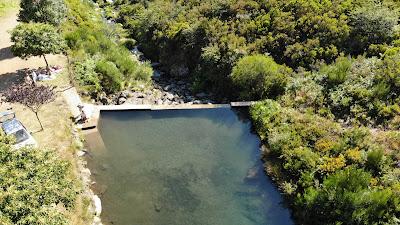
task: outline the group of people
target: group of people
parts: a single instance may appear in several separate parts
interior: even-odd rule
[[[62,67],[60,66],[52,66],[48,68],[50,69],[44,68],[34,69],[30,71],[27,69],[25,69],[25,75],[26,73],[25,80],[25,81],[31,83],[36,84],[37,81],[51,80],[55,78],[55,75],[59,74],[62,70]]]

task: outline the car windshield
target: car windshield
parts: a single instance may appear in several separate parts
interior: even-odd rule
[[[17,132],[13,133],[13,135],[16,139],[16,143],[19,143],[24,141],[30,138],[29,137],[29,136],[27,132],[23,129],[19,130]]]

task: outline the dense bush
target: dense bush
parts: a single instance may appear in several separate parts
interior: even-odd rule
[[[282,107],[276,101],[267,100],[256,104],[251,109],[251,113],[256,129],[272,155],[281,160],[283,176],[277,178],[282,181],[281,188],[293,201],[293,205],[296,209],[294,213],[300,224],[397,224],[400,220],[400,195],[399,191],[400,179],[393,174],[396,169],[392,161],[397,159],[400,142],[399,131],[374,135],[368,129],[361,127],[343,128],[337,123],[309,112],[303,113],[291,108]],[[278,177],[279,173],[271,175]]]
[[[233,84],[239,88],[238,92],[241,99],[250,100],[256,100],[264,98],[274,98],[280,95],[284,92],[290,70],[284,66],[278,64],[270,57],[262,55],[256,55],[252,56],[247,56],[239,60],[232,71],[232,76]]]
[[[122,74],[119,70],[115,64],[109,61],[101,61],[96,64],[96,66],[95,71],[98,73],[100,80],[103,85],[103,89],[108,93],[114,93],[120,91],[123,87]]]
[[[318,70],[311,73],[306,73],[302,77],[300,73],[295,78],[291,79],[286,88],[285,95],[281,98],[281,102],[286,106],[290,106],[303,110],[311,107],[315,111],[325,115],[333,113],[337,119],[342,119],[352,124],[381,125],[394,128],[398,126],[398,119],[400,114],[400,110],[399,106],[400,100],[399,78],[398,74],[400,54],[384,56],[381,60],[375,57],[371,58],[359,57],[356,59],[351,59],[347,57],[340,57],[332,65],[324,65]]]
[[[12,149],[11,145],[12,141],[7,140],[0,134],[0,213],[0,223],[7,225],[15,224],[28,225],[32,224],[51,225],[70,224],[64,212],[73,208],[77,193],[73,181],[70,176],[70,165],[66,162],[58,159],[55,153],[41,149],[22,148],[18,150]]]
[[[117,92],[134,84],[138,81],[144,82],[148,82],[153,72],[149,64],[142,64],[135,60],[132,55],[119,39],[118,34],[113,33],[115,29],[110,25],[106,25],[90,3],[85,1],[71,0],[66,1],[69,11],[68,20],[63,27],[63,32],[68,45],[70,47],[74,71],[74,74],[78,84],[83,85],[82,88],[87,91],[94,97],[103,91],[109,94]],[[94,70],[92,60],[96,60],[98,62]],[[88,69],[86,73],[84,69]]]
[[[96,93],[102,92],[101,91],[102,87],[101,87],[99,75],[95,72],[96,64],[95,59],[89,58],[86,59],[82,61],[78,61],[74,63],[74,73],[79,86],[83,87],[90,95],[94,95],[95,97]]]
[[[210,89],[220,94],[230,95],[232,91],[228,77],[237,61],[244,56],[269,53],[277,63],[287,65],[295,69],[302,67],[313,70],[321,62],[330,63],[343,53],[354,55],[365,54],[377,56],[394,45],[399,37],[397,29],[399,5],[397,1],[388,0],[376,1],[370,0],[328,1],[310,0],[267,1],[255,0],[250,1],[238,0],[223,0],[219,1],[209,0],[190,0],[166,1],[162,0],[146,1],[136,1],[120,0],[114,2],[114,6],[118,13],[117,19],[130,31],[131,36],[137,40],[144,53],[153,60],[161,62],[170,74],[178,76],[191,76],[197,85],[201,84],[202,88]]]

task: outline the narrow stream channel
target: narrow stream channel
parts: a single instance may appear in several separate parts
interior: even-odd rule
[[[244,114],[225,108],[215,109],[141,111],[126,111],[102,112],[99,124],[99,131],[104,143],[104,149],[88,140],[88,145],[92,146],[91,154],[88,158],[88,165],[92,172],[92,177],[96,182],[94,189],[102,200],[103,208],[102,219],[105,224],[128,225],[293,225],[289,211],[282,204],[282,197],[271,181],[263,172],[259,149],[260,141],[256,134],[251,133],[251,125]]]

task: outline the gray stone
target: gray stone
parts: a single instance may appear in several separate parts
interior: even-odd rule
[[[174,99],[174,95],[170,93],[166,93],[165,96],[165,98],[172,101]]]
[[[119,97],[128,98],[129,96],[129,92],[127,91],[123,91],[121,92]]]
[[[125,97],[120,97],[118,100],[118,105],[120,105],[124,104],[127,100]]]

